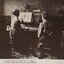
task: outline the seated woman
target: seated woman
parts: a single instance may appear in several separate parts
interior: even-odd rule
[[[21,23],[19,19],[19,10],[16,9],[13,13],[13,16],[11,22],[11,26],[10,33],[11,43],[15,44],[14,45],[14,50],[18,52],[22,51],[21,50],[22,45],[23,41],[23,37],[22,39],[23,34],[21,33],[23,33],[23,29],[21,27]]]

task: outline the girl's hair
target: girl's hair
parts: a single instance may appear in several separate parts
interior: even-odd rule
[[[13,15],[18,16],[19,16],[19,10],[17,9],[16,8],[14,12],[13,10]]]

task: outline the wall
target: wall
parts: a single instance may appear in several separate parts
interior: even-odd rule
[[[33,9],[37,9],[46,10],[48,13],[53,14],[57,14],[58,10],[63,6],[64,6],[63,4],[64,2],[63,0],[4,0],[4,15],[11,15],[11,14],[13,11],[14,10],[17,8],[18,9],[21,11],[24,11],[25,10],[24,5],[25,3],[29,3],[31,6],[31,12]]]
[[[4,0],[4,15],[11,15],[12,11],[17,8],[18,8],[19,10],[21,5],[20,0]]]
[[[30,4],[31,6],[31,10],[29,11],[32,11],[34,9],[41,9],[42,11],[42,7],[44,11],[46,4],[45,6],[45,2],[47,1],[43,0],[43,3],[42,0],[4,0],[4,15],[11,15],[12,11],[16,9],[16,8],[20,10],[20,11],[24,11],[25,10],[24,5],[26,3]],[[43,8],[42,5],[42,4],[44,4]]]
[[[0,15],[3,15],[3,0],[0,0]]]
[[[4,15],[11,15],[12,11],[16,9],[20,9],[18,10],[23,11],[25,10],[24,5],[24,4],[29,2],[30,5],[34,5],[35,4],[35,6],[36,6],[38,2],[36,0],[36,2],[33,0],[4,0]],[[33,2],[34,2],[36,3],[32,3]]]

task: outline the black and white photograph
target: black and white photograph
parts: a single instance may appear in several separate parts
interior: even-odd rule
[[[45,59],[54,59],[52,60],[64,59],[64,0],[0,0],[0,59],[42,59],[40,60]]]

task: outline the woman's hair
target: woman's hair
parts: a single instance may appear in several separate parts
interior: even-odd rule
[[[19,14],[19,10],[17,9],[16,8],[14,12],[13,10],[13,15],[17,16],[18,18]]]

